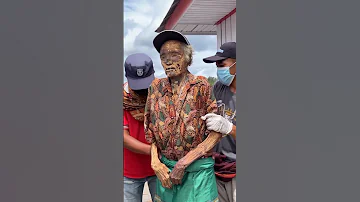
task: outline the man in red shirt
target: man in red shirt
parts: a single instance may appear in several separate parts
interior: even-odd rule
[[[148,88],[154,79],[154,70],[151,58],[144,54],[141,53],[128,56],[125,62],[125,75],[129,83],[125,83],[123,92],[124,98],[123,107],[124,105],[124,116],[123,114],[124,126],[124,202],[138,202],[142,201],[143,191],[145,182],[147,182],[149,187],[151,196],[154,202],[154,198],[156,190],[156,176],[151,166],[151,158],[150,154],[151,146],[146,142],[144,130],[144,112],[148,90]]]

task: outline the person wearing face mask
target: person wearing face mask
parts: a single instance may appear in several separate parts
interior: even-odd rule
[[[213,56],[202,59],[206,63],[216,63],[218,81],[214,84],[213,91],[215,97],[217,101],[218,113],[209,113],[201,118],[206,121],[207,128],[220,133],[224,136],[219,143],[214,147],[213,152],[214,150],[213,156],[215,160],[215,172],[220,202],[236,202],[236,119],[236,42],[227,42],[222,45],[219,51]]]
[[[124,202],[137,202],[142,201],[144,184],[147,182],[153,202],[156,191],[156,176],[151,167],[151,158],[150,154],[151,146],[146,142],[144,130],[144,111],[149,87],[154,78],[154,72],[153,63],[150,57],[143,53],[139,53],[128,56],[125,62],[125,75],[128,81],[128,82],[124,84],[123,95],[124,100],[123,105],[124,147]]]

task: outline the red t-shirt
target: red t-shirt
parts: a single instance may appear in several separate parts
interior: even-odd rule
[[[134,178],[136,179],[143,178],[155,175],[155,174],[151,167],[151,156],[142,154],[135,153],[129,150],[124,147],[124,176],[130,178]],[[124,118],[123,116],[124,124],[124,130],[128,130],[130,135],[141,142],[148,144],[145,138],[144,127],[144,123],[136,120],[132,116],[128,111],[124,110]]]

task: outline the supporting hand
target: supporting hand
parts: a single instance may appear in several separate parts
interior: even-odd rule
[[[223,134],[228,135],[232,130],[233,124],[229,121],[220,115],[214,114],[215,113],[210,113],[203,116],[201,118],[202,120],[206,120],[206,125],[208,130],[210,130]]]

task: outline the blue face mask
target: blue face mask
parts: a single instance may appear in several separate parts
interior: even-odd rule
[[[235,75],[230,74],[229,68],[230,69],[235,63],[236,65],[236,62],[231,65],[232,66],[226,67],[218,67],[217,70],[217,76],[220,82],[225,85],[227,86],[231,86],[230,85],[235,77],[236,73]]]

